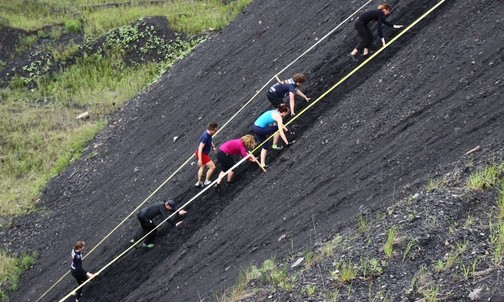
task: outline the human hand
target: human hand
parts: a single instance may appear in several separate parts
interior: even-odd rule
[[[183,215],[187,214],[187,211],[183,209],[179,210],[178,214],[179,212],[179,215]]]
[[[312,99],[307,97],[305,100],[307,102],[308,102]]]
[[[179,227],[182,223],[182,221],[176,223],[176,227]]]

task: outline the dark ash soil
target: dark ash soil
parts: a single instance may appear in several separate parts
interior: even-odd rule
[[[447,2],[296,121],[292,127],[296,144],[279,152],[270,152],[268,173],[263,174],[253,165],[239,168],[235,186],[221,197],[212,191],[193,203],[183,229],[173,230],[166,227],[159,232],[156,248],[148,252],[137,250],[130,252],[85,287],[83,301],[212,301],[223,290],[234,284],[242,268],[258,264],[274,256],[279,259],[312,246],[314,233],[323,242],[336,234],[354,227],[363,206],[371,214],[415,193],[430,178],[446,173],[450,164],[459,161],[465,152],[479,145],[488,155],[503,149],[504,119],[502,67],[503,50],[501,2],[497,0]],[[42,197],[41,212],[16,219],[10,229],[1,232],[3,246],[17,252],[36,250],[40,255],[36,265],[22,276],[20,289],[9,296],[12,301],[35,301],[69,269],[69,253],[75,240],[84,239],[91,249],[192,154],[200,134],[211,120],[223,124],[271,77],[362,4],[354,1],[303,1],[291,2],[258,0],[253,2],[230,26],[215,35],[178,63],[157,83],[133,99],[113,116],[110,126],[96,137],[82,158],[49,184]],[[356,66],[347,56],[358,41],[351,21],[279,77],[286,78],[299,71],[310,77],[302,91],[315,99]],[[131,218],[85,260],[85,268],[96,272],[126,248],[128,238],[140,228],[136,218]],[[150,201],[171,197],[182,203],[195,195],[196,167],[188,165],[164,186]],[[263,93],[214,139],[217,144],[248,132],[254,120],[269,105]],[[390,1],[395,8],[390,22],[408,25],[438,1]],[[75,287],[75,280],[68,276],[47,294],[43,301],[56,301]],[[462,301],[446,294],[454,285],[440,284],[440,294],[448,301]],[[401,280],[393,290],[399,297],[406,281]],[[369,301],[366,294],[352,296],[351,301]],[[417,267],[403,267],[409,277],[417,271]],[[386,37],[392,37],[395,31],[385,28]],[[501,289],[498,279],[490,285]],[[414,301],[415,296],[403,296],[408,301]],[[275,301],[297,300],[283,297]],[[298,100],[298,113],[303,104]],[[285,240],[276,240],[285,233]]]

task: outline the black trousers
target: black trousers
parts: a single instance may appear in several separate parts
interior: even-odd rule
[[[144,236],[152,230],[156,229],[145,238],[145,244],[149,244],[154,243],[157,231],[155,223],[151,220],[144,217],[140,215],[137,215],[138,219],[140,222],[143,231],[142,236],[143,237]]]
[[[71,272],[72,276],[76,279],[79,285],[80,285],[85,282],[88,278],[86,273],[79,272],[75,270],[72,269]],[[78,299],[81,297],[82,293],[82,287],[76,291],[76,299]]]
[[[355,24],[355,29],[356,29],[361,40],[356,47],[356,48],[359,52],[361,54],[364,48],[370,49],[372,46],[373,40],[373,36],[368,26],[360,21],[358,18]]]

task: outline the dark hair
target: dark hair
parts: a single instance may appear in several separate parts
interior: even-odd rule
[[[209,130],[216,130],[218,126],[216,122],[213,122],[209,124],[208,129]]]
[[[165,203],[165,205],[169,205],[173,210],[176,210],[177,206],[176,208],[176,204],[174,200],[167,200]]]
[[[306,80],[306,76],[304,74],[300,73],[296,73],[292,78],[295,83],[304,83]]]
[[[276,109],[281,113],[289,112],[289,107],[285,104],[283,104],[281,105]]]

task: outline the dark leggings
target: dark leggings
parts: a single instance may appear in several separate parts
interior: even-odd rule
[[[359,53],[362,53],[363,49],[366,48],[368,49],[371,48],[373,40],[373,36],[371,32],[371,31],[367,25],[367,24],[362,23],[359,19],[355,22],[355,29],[356,29],[361,40],[356,47]]]
[[[79,285],[80,285],[85,282],[88,278],[86,273],[80,272],[72,269],[71,272],[72,276],[76,279]],[[76,291],[76,299],[78,299],[81,297],[82,293],[82,287]]]
[[[145,244],[147,245],[153,243],[156,236],[157,230],[156,228],[155,230],[156,225],[150,220],[145,218],[138,214],[138,218],[142,227],[143,231],[143,236],[144,236],[152,230],[153,230],[145,239]]]

